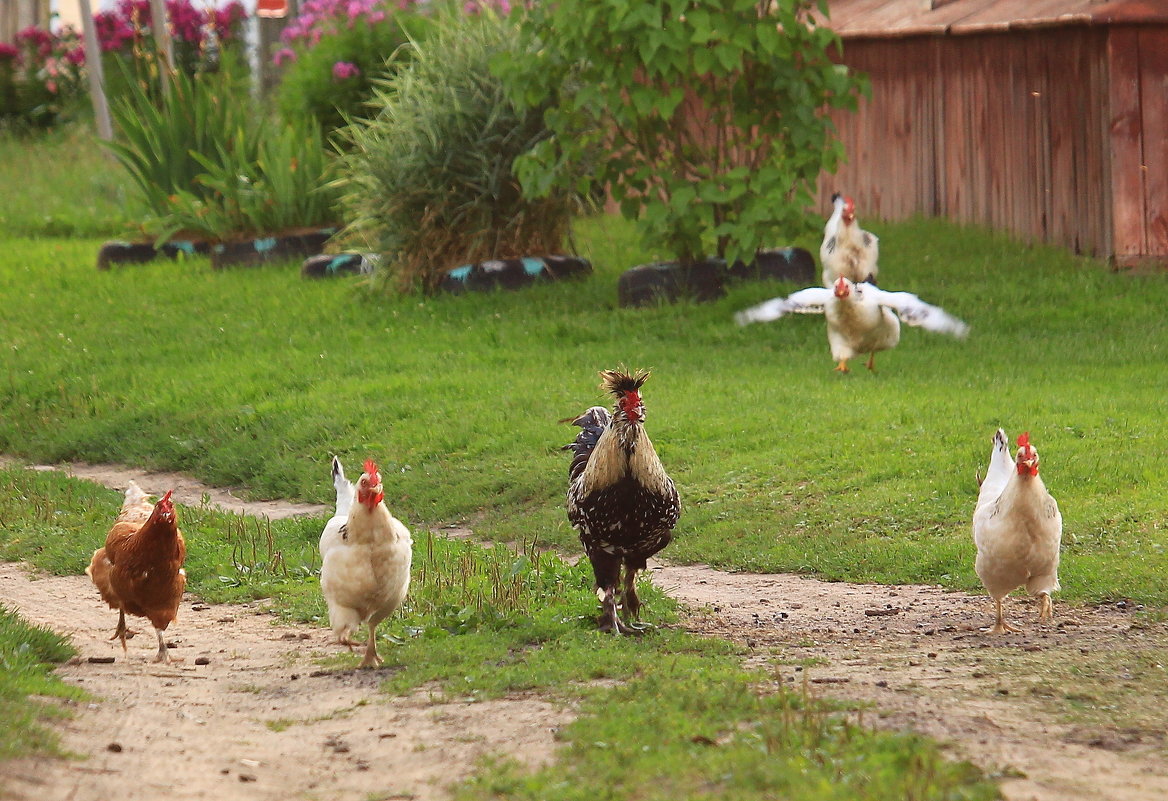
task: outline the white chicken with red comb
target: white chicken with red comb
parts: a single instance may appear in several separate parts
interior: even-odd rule
[[[874,372],[874,353],[895,347],[900,341],[900,322],[934,332],[963,338],[968,334],[969,326],[959,319],[907,292],[888,292],[868,283],[855,283],[840,275],[832,288],[813,287],[800,290],[784,298],[775,298],[739,312],[734,316],[739,325],[776,320],[791,313],[823,314],[827,321],[827,334],[832,357],[837,362],[836,371],[849,372],[848,361],[861,354],[870,354],[866,366]]]
[[[382,481],[377,465],[370,459],[365,462],[364,471],[350,492],[338,460],[333,460],[333,478],[337,493],[337,514],[327,524],[320,543],[322,562],[320,584],[328,608],[330,625],[338,643],[352,647],[357,644],[350,637],[363,624],[367,625],[368,633],[362,667],[374,667],[382,663],[376,649],[376,629],[380,622],[394,613],[404,602],[409,586],[412,557],[412,540],[408,528],[392,515],[385,505]],[[338,519],[343,512],[345,516],[343,524]]]
[[[985,631],[995,634],[1020,631],[1005,620],[1002,600],[1014,589],[1024,585],[1030,594],[1040,599],[1039,621],[1053,618],[1051,593],[1059,589],[1058,572],[1062,527],[1062,520],[1058,505],[1039,476],[1039,457],[1027,432],[1018,437],[1016,457],[1010,458],[1006,433],[999,428],[993,439],[993,449],[985,478],[981,481],[978,499],[973,518],[973,537],[977,550],[975,570],[996,605],[995,625]]]
[[[854,200],[837,192],[832,197],[833,211],[824,228],[824,237],[820,250],[820,258],[823,269],[822,281],[825,287],[832,287],[841,275],[854,283],[864,282],[876,283],[878,272],[879,238],[863,229],[856,223]]]

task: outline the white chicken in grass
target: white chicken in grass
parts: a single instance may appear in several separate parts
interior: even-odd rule
[[[876,283],[878,268],[879,242],[878,237],[860,228],[855,219],[855,208],[853,199],[836,192],[832,198],[834,209],[824,229],[824,237],[820,250],[820,258],[823,269],[822,279],[825,287],[832,287],[840,276],[856,283],[863,282]]]
[[[382,663],[376,649],[376,630],[379,623],[394,613],[403,603],[408,590],[412,557],[412,542],[409,530],[389,512],[385,505],[382,481],[376,464],[370,460],[365,462],[364,471],[352,492],[347,491],[345,479],[338,460],[333,461],[333,477],[337,492],[337,513],[327,524],[320,541],[322,559],[321,588],[328,607],[330,624],[338,643],[353,647],[351,636],[363,623],[368,625],[368,637],[361,667],[373,667]]]
[[[1053,606],[1050,594],[1060,588],[1057,575],[1062,527],[1062,521],[1058,506],[1039,476],[1039,457],[1026,431],[1018,439],[1018,450],[1014,461],[1009,457],[1006,433],[999,428],[993,439],[993,449],[986,476],[981,482],[978,499],[973,518],[973,536],[977,549],[975,570],[996,605],[995,625],[987,632],[997,634],[1020,630],[1004,621],[1003,598],[1016,588],[1024,585],[1028,592],[1040,598],[1039,620],[1053,618]]]
[[[828,340],[837,371],[848,372],[848,361],[860,354],[868,353],[867,369],[874,370],[874,353],[896,347],[900,338],[900,322],[961,338],[967,335],[969,326],[961,320],[907,292],[888,292],[868,283],[855,283],[842,276],[837,278],[832,288],[813,287],[800,290],[784,298],[775,298],[737,313],[735,319],[741,325],[778,319],[790,313],[824,314],[827,321]]]

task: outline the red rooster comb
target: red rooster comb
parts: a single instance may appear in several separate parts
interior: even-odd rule
[[[172,490],[168,490],[160,500],[159,503],[170,503],[172,494],[173,492],[173,488]]]
[[[371,459],[367,459],[364,463],[364,472],[372,478],[378,477],[378,465]]]
[[[1017,445],[1022,448],[1027,448],[1031,447],[1030,438],[1029,432],[1023,432],[1018,438]]]

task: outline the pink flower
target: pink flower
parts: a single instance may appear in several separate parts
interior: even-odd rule
[[[360,74],[359,68],[354,64],[350,62],[339,61],[333,64],[332,72],[334,80],[341,81]]]
[[[0,64],[8,62],[19,64],[21,59],[20,50],[14,46],[4,43],[0,43]]]
[[[273,54],[273,63],[277,66],[282,66],[284,63],[294,61],[296,60],[296,52],[289,48],[282,48]]]

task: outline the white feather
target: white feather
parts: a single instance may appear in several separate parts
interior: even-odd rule
[[[319,542],[319,550],[323,561],[326,552],[341,538],[341,530],[346,521],[353,502],[354,492],[353,486],[346,478],[341,463],[335,455],[332,461],[332,473],[334,485],[336,492],[336,502],[334,515],[326,524]]]

